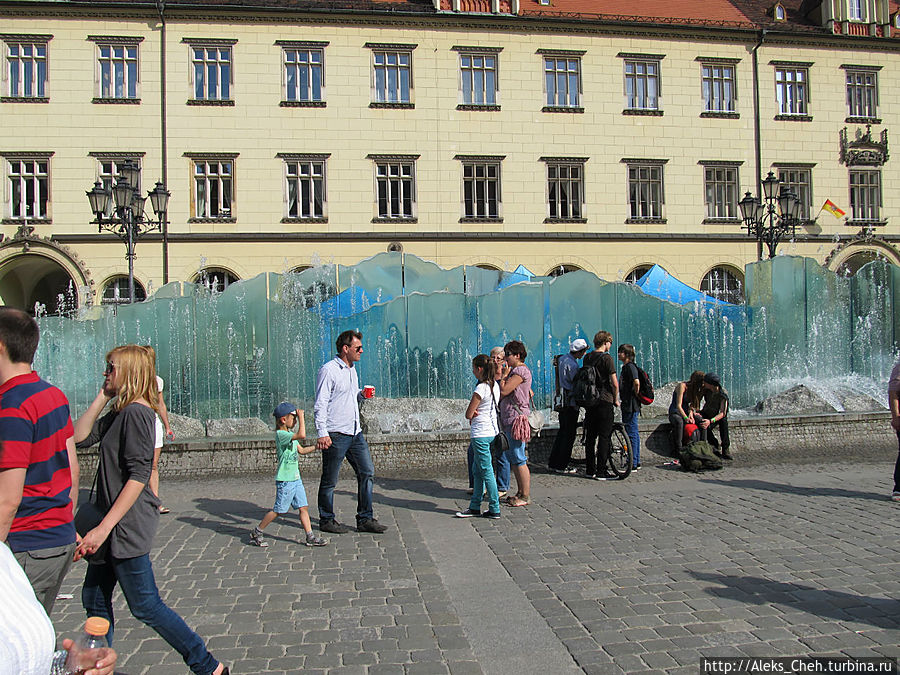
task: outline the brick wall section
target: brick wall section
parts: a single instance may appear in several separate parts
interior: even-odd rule
[[[847,461],[857,460],[876,461],[893,460],[897,451],[897,439],[890,427],[890,414],[886,413],[846,414],[744,419],[731,421],[732,452],[743,465],[780,462]],[[160,462],[161,476],[187,478],[213,475],[271,473],[275,467],[274,442],[272,438],[236,438],[225,440],[203,439],[172,444],[164,448]],[[368,438],[377,473],[420,475],[438,470],[457,470],[463,465],[469,436],[463,431],[399,435],[373,435]],[[641,423],[642,461],[648,463],[670,456],[669,425],[657,420]],[[556,434],[556,428],[549,428],[529,443],[528,452],[532,463],[545,465]],[[84,485],[88,483],[96,467],[96,448],[79,452]],[[319,476],[321,464],[316,453],[300,458],[300,469],[303,476]],[[583,459],[583,446],[576,440],[574,459]],[[349,474],[350,468],[345,464],[344,471]]]

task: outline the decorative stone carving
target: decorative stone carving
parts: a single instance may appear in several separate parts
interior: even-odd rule
[[[840,131],[840,162],[848,166],[881,166],[889,160],[888,143],[888,133],[886,129],[882,130],[879,141],[873,140],[870,123],[864,132],[857,126],[854,140],[850,141],[848,137],[847,126]]]

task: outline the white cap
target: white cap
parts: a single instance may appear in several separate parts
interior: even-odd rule
[[[570,348],[570,353],[572,353],[588,349],[588,344],[585,340],[581,338],[577,338],[571,343]]]

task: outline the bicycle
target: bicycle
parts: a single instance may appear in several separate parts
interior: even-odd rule
[[[631,445],[623,424],[620,422],[614,422],[610,440],[610,445],[611,449],[608,464],[609,470],[621,480],[626,479],[631,473],[633,466],[633,454]],[[575,428],[582,427],[582,445],[584,442],[584,435],[583,422],[578,422]]]

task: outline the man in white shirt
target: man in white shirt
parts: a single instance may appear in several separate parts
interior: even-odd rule
[[[322,471],[318,493],[319,525],[321,531],[336,534],[349,532],[349,527],[338,522],[334,516],[333,495],[342,463],[345,456],[355,472],[358,484],[357,531],[379,534],[388,529],[375,519],[373,513],[373,498],[374,469],[369,448],[361,430],[358,404],[362,394],[355,365],[362,357],[362,334],[351,329],[340,334],[336,340],[337,356],[322,366],[317,375],[314,410],[317,439],[316,448],[322,451]]]

